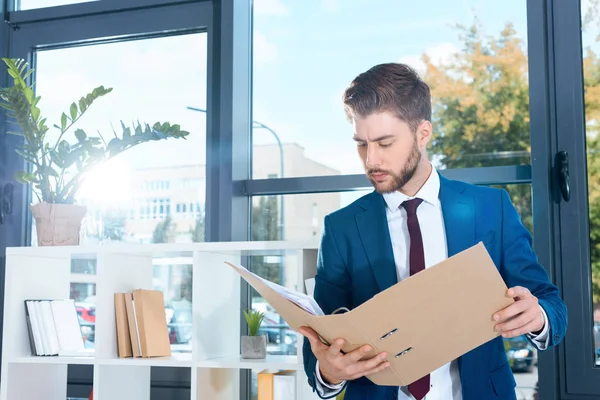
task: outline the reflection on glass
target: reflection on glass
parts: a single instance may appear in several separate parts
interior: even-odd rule
[[[253,178],[259,178],[349,174],[363,172],[352,138],[352,126],[346,121],[341,100],[343,91],[358,74],[379,63],[400,61],[413,66],[432,88],[434,139],[430,150],[438,168],[453,168],[495,165],[530,164],[530,148],[526,12],[526,3],[520,0],[497,2],[435,0],[411,3],[385,0],[370,1],[255,2],[253,41],[253,117],[256,121],[253,132],[254,159]]]
[[[267,353],[273,355],[297,355],[297,335],[294,331],[290,330],[287,324],[272,307],[260,294],[250,287],[251,293],[251,305],[253,309],[263,312],[265,316],[258,333],[267,336]],[[295,255],[284,254],[278,255],[268,254],[270,255],[255,255],[250,258],[250,268],[252,272],[268,280],[286,287],[294,291],[304,291],[304,282],[298,282],[298,257]]]
[[[185,139],[172,139],[139,144],[89,172],[76,200],[89,208],[84,222],[82,244],[105,242],[156,243],[204,241],[206,156],[205,155],[206,116],[186,109],[191,104],[206,107],[207,52],[205,32],[176,36],[38,51],[36,69],[37,94],[41,96],[40,107],[50,126],[60,123],[60,114],[69,111],[70,104],[100,85],[114,90],[97,101],[63,138],[72,143],[76,142],[74,129],[81,128],[91,136],[100,135],[109,140],[115,130],[122,134],[121,122],[130,127],[135,122],[153,124],[158,121],[179,125],[191,134]],[[53,144],[58,139],[57,130],[51,129],[47,139]],[[186,65],[186,74],[181,74],[180,65]],[[156,60],[177,60],[174,64]]]
[[[26,10],[42,8],[58,6],[89,2],[94,1],[101,1],[99,0],[14,0],[14,7],[16,11],[22,10]]]
[[[173,352],[191,352],[193,330],[192,319],[192,271],[193,267],[192,260],[186,260],[164,258],[154,259],[153,278],[153,289],[162,291],[165,302],[165,309],[170,343]]]
[[[600,148],[600,127],[598,123],[600,119],[600,61],[599,57],[600,51],[600,16],[597,2],[587,2],[581,1],[583,55],[586,124],[587,154],[588,188],[590,240],[593,304],[593,326],[595,342],[595,353],[596,363],[600,366],[600,159],[598,155]]]
[[[503,189],[507,191],[512,202],[521,218],[523,224],[533,237],[534,232],[533,227],[532,198],[531,184],[512,184],[510,185],[492,185],[494,187]]]
[[[263,241],[277,240],[320,241],[323,220],[326,215],[343,207],[373,190],[369,189],[338,193],[327,193],[273,196],[257,196],[253,198],[252,217],[252,240]]]

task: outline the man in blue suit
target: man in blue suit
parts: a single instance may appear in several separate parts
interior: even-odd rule
[[[368,345],[347,354],[341,351],[345,338],[338,338],[330,345],[323,344],[314,330],[304,326],[300,331],[305,337],[303,350],[305,369],[309,383],[322,399],[334,397],[346,387],[345,400],[476,400],[515,399],[515,381],[504,350],[503,339],[525,334],[540,351],[556,345],[563,339],[567,326],[567,311],[556,287],[549,282],[549,277],[532,250],[530,234],[523,225],[506,191],[448,180],[439,174],[428,160],[426,147],[432,136],[430,91],[428,87],[409,66],[391,63],[376,66],[355,78],[344,94],[345,111],[354,128],[354,138],[367,175],[375,190],[346,207],[325,217],[316,275],[315,298],[326,314],[343,307],[353,309],[389,287],[482,241],[509,289],[507,295],[516,299],[513,304],[493,315],[499,336],[405,387],[377,386],[365,377],[390,366],[385,353],[364,360]],[[439,326],[439,334],[444,335],[444,326]]]

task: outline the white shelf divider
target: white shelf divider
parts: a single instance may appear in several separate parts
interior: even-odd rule
[[[201,360],[240,355],[240,323],[242,315],[241,306],[241,277],[230,267],[223,262],[227,261],[239,264],[241,259],[239,255],[225,253],[196,251],[194,255],[193,282],[193,300],[192,304],[193,320],[193,352],[195,360]]]

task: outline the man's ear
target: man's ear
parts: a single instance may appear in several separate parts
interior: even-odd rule
[[[419,147],[424,148],[425,148],[431,139],[432,135],[432,125],[430,121],[423,121],[419,126],[417,130],[417,139]]]

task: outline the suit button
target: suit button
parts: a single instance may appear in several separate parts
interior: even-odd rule
[[[554,335],[554,340],[557,341],[560,339],[560,336],[557,334]]]

